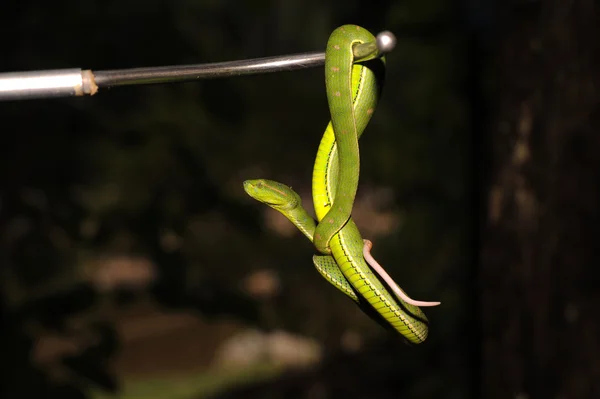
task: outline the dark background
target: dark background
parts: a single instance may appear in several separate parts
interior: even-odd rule
[[[384,95],[361,143],[361,179],[354,217],[363,235],[375,242],[374,255],[413,298],[442,301],[441,307],[425,310],[432,324],[425,344],[410,348],[371,320],[313,270],[311,244],[277,213],[244,195],[242,180],[261,177],[285,182],[301,194],[309,208],[312,165],[320,137],[329,118],[321,69],[176,84],[103,89],[93,98],[1,102],[0,251],[3,310],[3,389],[10,398],[99,398],[108,396],[158,398],[577,398],[600,397],[600,341],[598,337],[598,221],[600,153],[598,7],[592,0],[491,2],[420,0],[334,1],[25,1],[2,5],[0,72],[78,67],[99,70],[223,61],[323,50],[331,30],[348,22],[374,31],[391,30],[399,42],[389,57]],[[304,367],[283,367],[267,351],[266,337],[280,336],[282,330],[312,344],[286,343],[297,358],[316,344],[322,348],[321,360]],[[261,354],[241,368],[219,363],[224,345],[242,334],[254,337],[241,352]]]

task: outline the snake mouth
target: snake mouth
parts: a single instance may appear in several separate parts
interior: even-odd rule
[[[255,185],[256,180],[245,180],[243,183],[244,190],[247,192],[252,189],[254,189],[256,184]]]
[[[262,184],[257,180],[247,180],[243,182],[243,187],[245,192],[251,197],[261,202],[264,202],[261,193]]]

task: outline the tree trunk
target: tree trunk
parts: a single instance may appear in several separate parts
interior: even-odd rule
[[[600,398],[600,186],[600,6],[592,0],[507,1],[498,2],[498,35],[493,62],[494,85],[491,126],[487,131],[482,153],[488,162],[483,179],[485,193],[483,206],[480,286],[482,313],[483,355],[482,398]]]

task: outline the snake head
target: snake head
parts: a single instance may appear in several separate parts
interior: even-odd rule
[[[289,211],[301,205],[301,200],[299,195],[289,187],[281,183],[275,181],[264,179],[258,179],[254,180],[248,180],[244,181],[243,186],[247,194],[258,201],[263,203],[278,211]]]

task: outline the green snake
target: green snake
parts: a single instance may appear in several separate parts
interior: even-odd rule
[[[377,75],[383,72],[383,59],[374,59],[372,64],[354,62],[352,49],[355,44],[376,41],[368,31],[354,25],[345,25],[335,30],[330,37],[326,52],[326,84],[332,119],[325,132],[319,146],[313,172],[313,197],[315,212],[320,223],[315,226],[315,222],[302,207],[299,196],[286,185],[268,180],[253,180],[244,182],[244,188],[249,195],[279,211],[295,224],[314,244],[321,253],[334,255],[314,255],[313,261],[318,271],[331,283],[359,304],[366,300],[380,317],[412,343],[424,342],[428,333],[428,321],[418,306],[408,302],[400,295],[393,297],[364,261],[368,251],[358,229],[350,216],[358,183],[359,167],[358,138],[362,133],[371,117],[380,93],[380,80]],[[398,287],[389,284],[392,289],[405,295]],[[433,306],[439,303],[418,302],[423,305]]]

